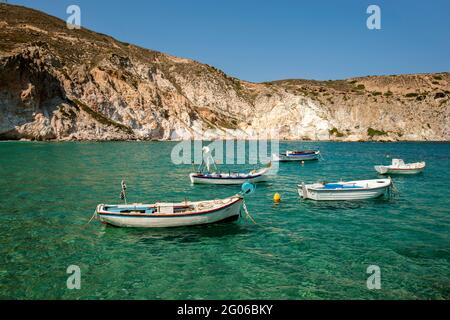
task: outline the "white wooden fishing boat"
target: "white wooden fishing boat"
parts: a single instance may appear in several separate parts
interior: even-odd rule
[[[285,153],[275,154],[272,155],[272,160],[275,161],[281,162],[296,161],[305,161],[318,160],[320,155],[320,151],[318,150],[296,150],[298,151],[287,150]]]
[[[237,220],[240,215],[240,210],[243,203],[243,197],[238,194],[228,198],[217,200],[199,201],[195,202],[187,201],[177,203],[133,204],[113,205],[101,204],[97,206],[96,213],[97,217],[101,222],[119,227],[136,227],[149,228],[172,227],[191,226],[222,222],[233,221]]]
[[[321,201],[324,200],[358,200],[376,198],[385,194],[392,184],[391,178],[387,179],[361,180],[344,182],[342,181],[334,183],[326,183],[304,184],[298,185],[298,194],[304,199],[309,199]]]
[[[426,165],[426,163],[424,162],[420,162],[405,164],[403,160],[401,159],[392,159],[392,164],[387,166],[381,165],[374,166],[375,169],[378,173],[383,174],[415,174],[419,173],[423,171]]]
[[[243,184],[244,182],[255,183],[262,182],[267,180],[267,175],[271,168],[271,162],[265,167],[245,173],[231,172],[219,172],[214,160],[211,155],[208,147],[203,147],[203,160],[197,171],[197,172],[189,174],[190,179],[193,184],[204,184],[227,185]],[[215,168],[213,172],[211,172],[211,168]]]
[[[177,203],[158,202],[153,204],[145,204],[139,203],[127,204],[126,185],[123,180],[121,184],[122,188],[120,198],[125,201],[125,204],[113,205],[99,204],[91,220],[95,217],[103,223],[119,227],[133,227],[152,228],[175,227],[201,225],[222,222],[234,221],[240,218],[242,208],[247,217],[254,221],[250,215],[245,205],[244,196],[253,193],[255,189],[254,185],[250,183],[244,183],[241,187],[241,192],[233,196],[223,199],[200,201],[185,201]]]

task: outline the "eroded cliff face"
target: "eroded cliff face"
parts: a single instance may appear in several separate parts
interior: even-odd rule
[[[211,66],[130,45],[84,29],[68,30],[64,22],[36,11],[22,7],[0,4],[0,139],[74,140],[180,139],[253,138],[267,135],[283,139],[335,140],[353,141],[364,140],[449,140],[450,73],[372,77],[333,81],[287,80],[268,83],[251,83],[230,77]]]

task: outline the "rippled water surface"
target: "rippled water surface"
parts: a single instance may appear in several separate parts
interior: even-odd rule
[[[98,203],[119,203],[120,179],[126,178],[130,201],[145,202],[182,200],[186,198],[196,200],[229,196],[239,191],[237,186],[192,186],[188,180],[191,165],[173,165],[169,157],[176,142],[53,143],[2,142],[0,149],[0,298],[53,299],[128,299],[222,299],[226,298],[317,299],[343,298],[360,299],[450,298],[450,144],[426,143],[281,143],[281,150],[319,146],[325,159],[302,165],[294,163],[283,164],[278,173],[269,183],[258,184],[256,192],[246,200],[248,208],[258,225],[242,219],[236,223],[177,229],[127,229],[107,227],[97,222],[87,223]],[[394,198],[347,202],[316,202],[300,200],[296,192],[296,183],[328,180],[377,178],[373,165],[390,162],[392,156],[402,157],[407,161],[425,160],[428,166],[422,175],[395,177],[395,184],[400,194]],[[68,265],[79,265],[82,273],[81,290],[67,290]],[[382,290],[367,290],[368,265],[378,265],[381,269]],[[282,195],[282,203],[274,206],[272,198],[276,191]]]

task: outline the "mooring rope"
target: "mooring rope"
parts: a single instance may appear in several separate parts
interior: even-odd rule
[[[393,193],[393,194],[397,195],[399,192],[399,191],[393,181],[392,179],[391,182],[391,186]]]
[[[86,225],[90,223],[96,216],[97,214],[97,210],[95,210],[94,213],[90,219],[86,224]]]
[[[254,224],[258,224],[256,222],[250,214],[248,210],[246,205],[245,200],[243,200],[243,204],[242,208],[244,209],[244,213],[245,212],[247,217],[250,218],[250,219]]]

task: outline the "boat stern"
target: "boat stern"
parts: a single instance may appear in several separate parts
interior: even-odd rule
[[[375,167],[374,165],[374,169],[380,174],[386,174],[388,170],[385,166],[380,165],[376,165]]]

